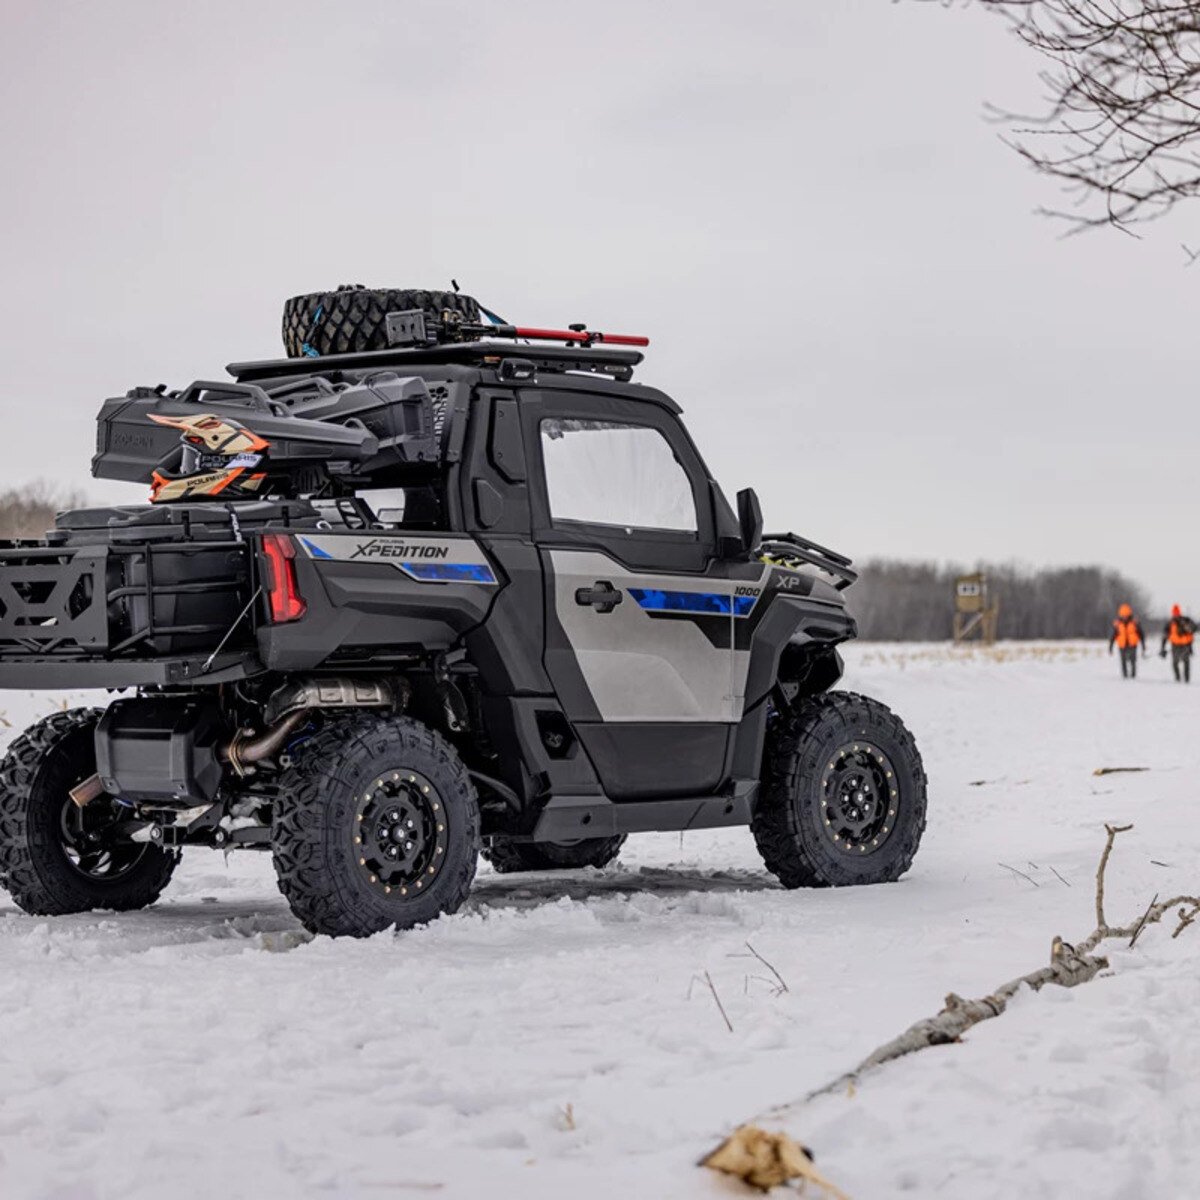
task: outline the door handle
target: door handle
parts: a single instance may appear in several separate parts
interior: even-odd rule
[[[609,581],[597,581],[592,588],[581,588],[576,590],[575,595],[576,603],[581,606],[591,606],[600,614],[611,613],[616,606],[623,602],[624,596],[622,591],[613,587]]]

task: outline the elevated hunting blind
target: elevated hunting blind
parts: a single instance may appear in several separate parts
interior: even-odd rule
[[[998,622],[999,600],[989,595],[986,573],[979,572],[960,576],[955,581],[955,608],[953,622],[953,635],[955,643],[975,639],[989,645],[995,642]]]

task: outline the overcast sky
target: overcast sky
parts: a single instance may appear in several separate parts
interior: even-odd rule
[[[1147,584],[1160,606],[1178,599],[1200,609],[1195,413],[1198,269],[1184,270],[1180,240],[1200,240],[1200,207],[1153,228],[1142,242],[1109,230],[1063,241],[1034,207],[1060,198],[1004,148],[982,105],[1036,106],[1038,65],[993,16],[968,8],[879,0],[470,3],[416,0],[156,3],[0,0],[0,331],[6,482],[50,477],[104,499],[140,499],[145,491],[89,480],[96,408],[133,385],[219,377],[225,362],[280,354],[279,309],[285,296],[343,283],[438,288],[453,278],[509,320],[650,334],[653,343],[640,377],[673,393],[725,490],[756,485],[771,528],[792,528],[853,555],[1112,564]]]

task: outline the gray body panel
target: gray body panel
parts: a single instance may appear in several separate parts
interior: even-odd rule
[[[427,536],[387,530],[360,533],[306,531],[296,536],[296,568],[301,592],[308,602],[308,615],[295,623],[259,625],[257,636],[262,662],[272,670],[306,670],[316,668],[336,653],[347,659],[359,656],[365,661],[446,651],[457,644],[462,636],[485,620],[502,580],[474,538],[440,534]]]
[[[741,720],[750,655],[748,647],[738,648],[737,624],[748,619],[758,599],[757,587],[770,571],[764,564],[756,581],[702,575],[658,574],[630,570],[604,552],[551,549],[544,555],[552,572],[555,612],[600,717],[604,722],[686,722],[735,723]],[[721,597],[727,612],[704,612],[647,606],[636,597],[647,592],[662,596]],[[577,602],[576,592],[593,588],[600,581],[622,592],[622,601],[607,613]],[[553,655],[569,651],[550,649],[547,666],[553,679]]]

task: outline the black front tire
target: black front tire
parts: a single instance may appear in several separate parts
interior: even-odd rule
[[[517,842],[501,835],[495,835],[483,849],[483,856],[497,873],[513,873],[544,870],[573,869],[588,867],[603,868],[616,859],[626,839],[624,835],[605,838],[582,839],[573,843],[543,843]]]
[[[96,772],[94,732],[102,711],[90,707],[52,714],[14,740],[0,766],[0,881],[21,909],[33,915],[61,915],[104,909],[123,911],[142,909],[157,900],[171,878],[178,859],[173,853],[156,846],[112,839],[108,833],[124,814],[110,797],[100,795],[80,811],[69,798],[69,790]]]
[[[391,928],[407,929],[457,910],[470,892],[480,849],[480,821],[476,792],[461,758],[441,735],[413,719],[361,716],[328,724],[304,744],[281,780],[273,818],[272,849],[279,887],[295,915],[311,933],[363,937]]]
[[[764,757],[762,791],[751,826],[766,867],[788,888],[856,885],[895,881],[911,866],[925,826],[927,782],[922,760],[910,732],[889,708],[875,700],[852,693],[834,691],[804,701],[769,732]]]

